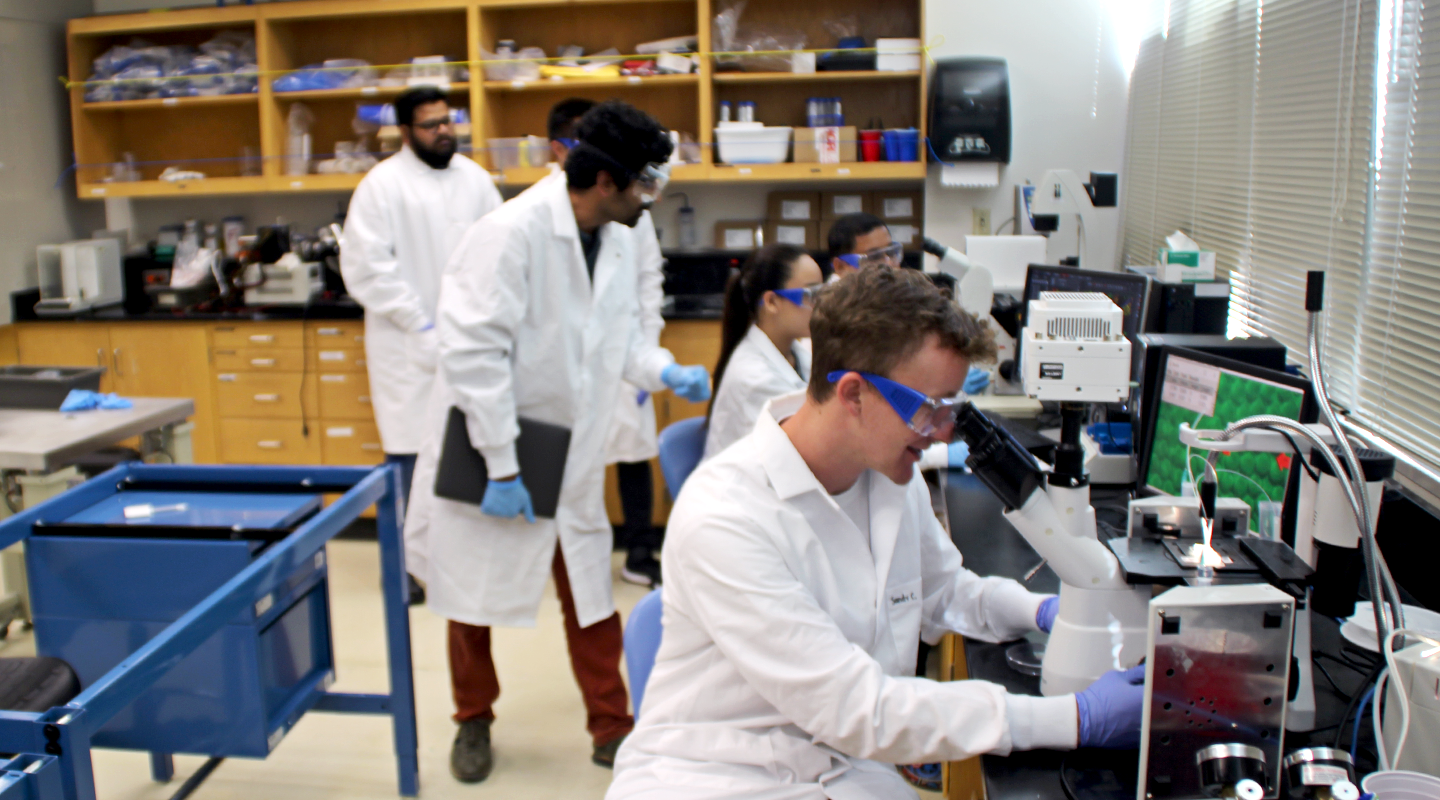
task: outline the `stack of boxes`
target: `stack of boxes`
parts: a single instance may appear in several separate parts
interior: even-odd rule
[[[731,250],[749,250],[766,243],[782,243],[794,245],[813,252],[827,251],[829,231],[837,219],[856,213],[871,213],[882,219],[890,229],[892,239],[913,252],[922,248],[923,208],[923,192],[918,190],[880,191],[843,190],[825,192],[803,191],[771,191],[768,197],[765,221],[741,220],[716,222],[714,247]]]

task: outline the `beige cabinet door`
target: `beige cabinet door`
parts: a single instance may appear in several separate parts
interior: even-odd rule
[[[207,334],[205,325],[182,322],[126,322],[109,325],[109,341],[115,391],[123,396],[191,398],[195,404],[193,447],[195,463],[216,463],[214,403],[212,397]]]
[[[114,391],[114,379],[108,326],[103,323],[67,322],[26,322],[16,326],[17,350],[20,364],[36,366],[104,367],[107,371],[101,380],[100,391]]]

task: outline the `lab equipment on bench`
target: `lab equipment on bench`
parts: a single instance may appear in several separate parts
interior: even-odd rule
[[[290,253],[273,264],[251,263],[246,266],[243,275],[245,287],[244,301],[247,306],[306,305],[324,290],[321,263],[312,261],[308,262],[301,261],[298,254]]]
[[[1354,768],[1353,760],[1347,751],[1324,747],[1309,747],[1295,750],[1286,755],[1282,763],[1290,797],[1296,800],[1320,800],[1328,793],[1326,800],[1359,800],[1358,781]]]
[[[90,749],[95,746],[148,750],[156,780],[173,776],[172,753],[194,753],[211,757],[197,775],[207,775],[226,756],[266,757],[307,711],[380,714],[392,717],[401,795],[418,794],[416,735],[403,549],[400,534],[400,481],[396,468],[212,467],[125,464],[0,523],[0,545],[26,540],[38,652],[62,658],[74,666],[85,690],[66,704],[42,713],[0,712],[0,751],[49,757],[63,789],[29,796],[47,800],[93,800],[96,796]],[[335,665],[330,633],[325,544],[370,506],[376,504],[390,681],[389,694],[330,693]],[[127,516],[126,508],[182,505],[186,508],[147,516]],[[322,511],[322,493],[345,493]]]
[[[1025,394],[1043,401],[1114,403],[1124,401],[1129,395],[1131,346],[1123,331],[1124,311],[1105,295],[1098,292],[1042,292],[1039,298],[1029,302],[1022,338]]]
[[[1031,218],[1037,233],[1046,234],[1059,231],[1063,219],[1073,215],[1078,227],[1079,267],[1100,271],[1107,267],[1100,260],[1100,243],[1092,233],[1098,230],[1098,208],[1114,208],[1117,203],[1116,174],[1090,172],[1090,183],[1082,183],[1072,170],[1054,169],[1047,172],[1037,184],[1031,206]]]
[[[939,258],[934,270],[953,277],[957,284],[955,297],[957,304],[983,321],[988,318],[994,298],[993,280],[990,271],[983,266],[979,268],[963,253],[926,236],[923,240],[923,250]]]
[[[124,297],[120,240],[112,238],[99,238],[37,247],[37,264],[41,298],[34,308],[38,316],[67,316],[123,302]]]

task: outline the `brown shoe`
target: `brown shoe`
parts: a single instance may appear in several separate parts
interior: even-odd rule
[[[627,733],[604,744],[594,745],[592,753],[592,763],[608,769],[613,769],[617,752],[628,734]]]

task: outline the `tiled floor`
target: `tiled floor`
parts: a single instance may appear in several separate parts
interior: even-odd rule
[[[535,629],[495,629],[493,647],[503,689],[492,734],[497,761],[493,775],[480,785],[461,785],[448,774],[448,754],[454,731],[445,649],[444,622],[423,607],[411,609],[412,642],[418,711],[421,798],[447,798],[600,800],[612,773],[589,763],[590,741],[584,729],[584,711],[566,659],[560,612],[551,586]],[[392,800],[398,793],[388,718],[314,713],[307,715],[266,761],[228,760],[191,796],[199,800],[328,800]],[[387,687],[376,547],[373,542],[335,541],[329,546],[332,614],[338,669],[337,691],[385,691]],[[176,757],[176,781],[164,785],[151,782],[148,757],[142,753],[102,750],[94,758],[99,800],[165,800],[203,761],[202,757]],[[623,617],[648,590],[620,582],[616,563],[615,595]],[[0,656],[32,655],[34,641],[15,626],[9,640],[0,645]]]

